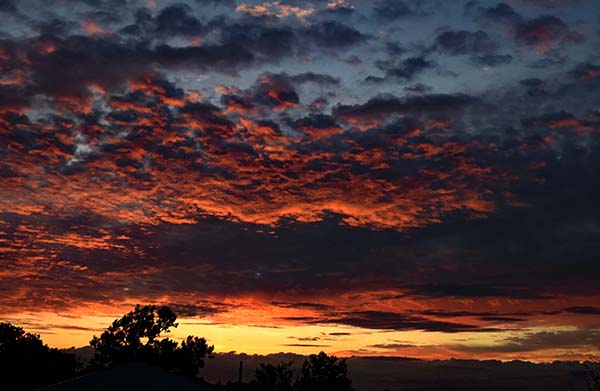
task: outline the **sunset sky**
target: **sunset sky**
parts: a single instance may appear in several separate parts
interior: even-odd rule
[[[260,1],[240,0],[116,0],[58,1],[2,0],[0,10],[0,318],[39,334],[53,347],[82,346],[137,303],[168,304],[179,316],[180,325],[171,335],[178,339],[190,334],[206,337],[218,352],[329,352],[343,355],[525,359],[539,361],[586,358],[600,352],[600,14],[597,0],[378,0]]]

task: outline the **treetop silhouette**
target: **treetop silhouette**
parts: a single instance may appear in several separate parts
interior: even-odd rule
[[[329,356],[324,351],[317,354],[310,355],[304,362],[299,374],[296,374],[291,362],[283,362],[277,365],[267,364],[261,364],[255,374],[255,382],[258,390],[265,391],[353,391],[351,381],[347,376],[347,364],[345,359],[340,359],[334,356]]]
[[[0,323],[0,377],[4,385],[9,384],[12,390],[27,390],[74,376],[80,368],[80,364],[74,355],[65,353],[57,349],[50,348],[44,344],[38,335],[26,332],[21,328],[8,323]]]
[[[178,327],[176,314],[167,306],[142,305],[136,305],[135,309],[116,320],[98,337],[94,336],[90,343],[95,350],[94,363],[98,365],[108,365],[135,360],[141,360],[189,375],[196,375],[204,366],[206,358],[211,358],[215,346],[209,346],[204,338],[189,335],[181,344],[168,338],[161,338],[164,334],[169,333],[172,327]]]

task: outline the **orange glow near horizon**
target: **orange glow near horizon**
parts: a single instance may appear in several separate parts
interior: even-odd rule
[[[578,330],[572,326],[574,321],[582,327],[593,327],[593,320],[586,325],[585,315],[574,319],[573,315],[557,314],[533,319],[515,329],[510,323],[499,322],[492,331],[446,333],[418,330],[408,330],[370,329],[341,324],[322,323],[317,320],[314,324],[304,324],[296,319],[318,317],[318,311],[307,309],[281,307],[262,300],[261,298],[249,298],[224,301],[231,306],[227,312],[201,317],[177,317],[179,326],[163,336],[179,341],[190,335],[205,337],[220,353],[233,352],[262,355],[280,352],[302,354],[310,354],[321,351],[345,357],[354,356],[382,356],[411,357],[423,359],[495,359],[504,361],[525,360],[536,362],[549,362],[557,359],[570,360],[584,360],[596,353],[596,347],[583,344],[577,348],[544,347],[540,349],[506,351],[506,344],[537,333],[574,332]],[[98,335],[115,319],[132,309],[131,304],[124,303],[117,305],[92,305],[85,307],[77,307],[58,313],[46,311],[6,314],[4,319],[24,327],[27,331],[39,334],[50,347],[66,348],[87,346],[93,335]],[[515,303],[496,303],[497,310],[514,309]],[[532,311],[546,307],[532,303],[520,303]],[[381,307],[368,309],[374,311],[399,306],[399,301]],[[490,303],[481,302],[481,308],[489,307]],[[477,311],[477,305],[469,305],[472,311]],[[444,305],[442,301],[430,305]],[[410,306],[412,302],[408,301],[402,305]],[[371,292],[372,296],[383,292]],[[462,316],[458,315],[455,321],[459,321]]]

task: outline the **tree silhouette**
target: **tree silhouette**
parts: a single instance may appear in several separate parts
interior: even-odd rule
[[[74,355],[65,353],[57,349],[52,349],[43,343],[38,335],[25,332],[23,328],[7,323],[0,323],[0,372],[3,385],[10,385],[10,389],[19,390],[26,390],[52,383],[74,376],[81,367]]]
[[[171,327],[177,327],[176,316],[170,308],[165,306],[159,307],[152,305],[141,306],[136,304],[135,309],[112,323],[99,337],[94,336],[90,343],[95,350],[95,362],[101,364],[126,360],[148,358],[156,355],[161,349],[168,349],[167,343],[155,340],[163,333],[168,333]]]
[[[269,391],[292,391],[294,388],[293,384],[295,372],[292,366],[292,362],[283,362],[276,366],[271,364],[260,364],[260,367],[256,369],[255,380],[260,390]]]
[[[584,369],[585,376],[584,380],[586,384],[587,391],[600,391],[600,372],[597,371],[597,365],[600,364],[600,359],[592,355],[589,360],[581,364]],[[570,382],[570,386],[572,390],[577,391],[576,387]],[[595,369],[592,367],[595,366]]]
[[[345,359],[339,359],[334,356],[328,356],[325,352],[321,352],[317,355],[311,355],[304,361],[298,377],[294,380],[296,372],[293,368],[291,362],[279,364],[275,366],[271,364],[261,364],[255,373],[255,378],[253,382],[248,384],[244,389],[266,391],[354,391],[350,381],[347,376],[347,364]],[[228,389],[234,390],[240,388],[238,384],[231,384]]]
[[[183,373],[191,375],[196,375],[200,368],[204,368],[205,362],[205,358],[212,358],[212,354],[214,350],[214,346],[208,346],[206,340],[203,338],[189,336],[181,343],[181,347],[176,351],[176,355],[179,368]]]
[[[295,385],[296,390],[301,391],[352,391],[351,381],[347,377],[347,364],[345,359],[339,359],[334,356],[328,356],[325,352],[321,352],[317,355],[310,355],[303,364],[300,375]]]
[[[162,334],[170,332],[170,327],[177,327],[176,314],[167,306],[159,307],[152,305],[141,306],[136,304],[135,309],[114,322],[98,337],[94,336],[90,343],[95,350],[94,365],[100,365],[117,364],[125,361],[136,360],[143,360],[170,370],[175,370],[183,374],[194,376],[198,374],[200,368],[204,368],[205,358],[211,358],[215,346],[209,346],[204,338],[189,336],[180,344],[168,338],[160,338]]]

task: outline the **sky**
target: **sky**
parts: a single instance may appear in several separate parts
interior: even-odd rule
[[[170,334],[177,339],[192,334],[206,337],[218,352],[270,353],[275,352],[313,353],[321,350],[339,355],[480,358],[544,361],[584,359],[600,350],[600,93],[600,13],[595,0],[471,0],[173,1],[164,0],[2,1],[0,10],[0,318],[40,334],[51,347],[82,346],[137,303],[168,304],[179,316],[179,327]]]

